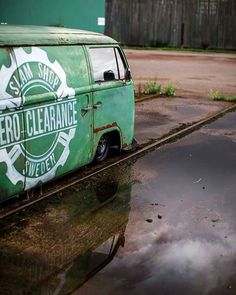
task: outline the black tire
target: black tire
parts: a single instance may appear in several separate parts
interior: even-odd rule
[[[96,162],[100,162],[104,161],[107,157],[109,152],[110,143],[109,136],[106,134],[104,134],[100,139],[98,143],[98,144],[94,160]]]

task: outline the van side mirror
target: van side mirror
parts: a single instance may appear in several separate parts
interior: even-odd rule
[[[125,79],[126,81],[130,81],[132,78],[131,74],[131,70],[129,68],[127,69],[126,70],[125,75]]]
[[[110,81],[115,80],[115,75],[113,71],[111,70],[107,70],[109,71],[105,71],[103,75],[104,79],[104,81]]]

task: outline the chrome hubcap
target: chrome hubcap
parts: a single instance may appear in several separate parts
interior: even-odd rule
[[[107,141],[106,137],[102,136],[98,144],[97,151],[99,155],[100,153],[100,155],[104,153],[106,149]]]

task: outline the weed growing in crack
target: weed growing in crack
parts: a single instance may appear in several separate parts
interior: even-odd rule
[[[156,83],[158,82],[153,81],[149,81],[144,84],[144,94],[148,95],[153,94],[162,94],[161,90],[162,88],[161,84]]]
[[[163,93],[163,95],[170,96],[176,96],[176,91],[173,85],[172,84],[168,84],[164,90]]]
[[[232,102],[236,102],[236,96],[231,96],[227,95],[221,91],[215,89],[211,89],[209,93],[209,98],[213,100],[224,101]]]

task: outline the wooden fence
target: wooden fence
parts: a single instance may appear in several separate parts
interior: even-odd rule
[[[236,0],[106,0],[106,33],[124,44],[146,46],[159,46],[205,48],[213,48],[236,49]]]

